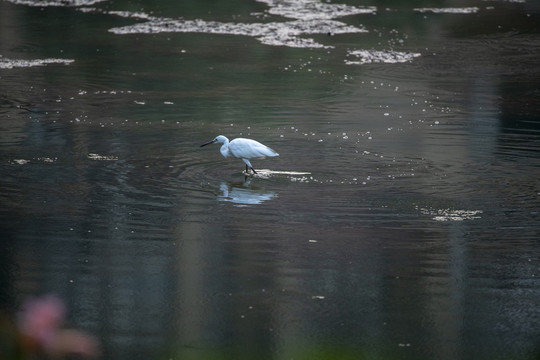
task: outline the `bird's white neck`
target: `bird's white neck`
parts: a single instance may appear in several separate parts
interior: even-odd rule
[[[230,155],[229,146],[229,142],[227,139],[223,144],[220,149],[221,154],[225,157],[229,157]]]

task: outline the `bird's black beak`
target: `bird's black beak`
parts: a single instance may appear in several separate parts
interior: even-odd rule
[[[199,146],[201,147],[211,144],[215,143],[217,141],[214,139],[201,145]]]

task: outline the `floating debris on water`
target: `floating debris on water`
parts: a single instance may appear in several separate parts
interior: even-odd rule
[[[393,50],[386,51],[364,50],[350,50],[348,53],[349,56],[355,56],[360,60],[345,60],[345,64],[350,65],[360,65],[374,63],[403,63],[412,61],[415,58],[422,55],[419,53],[403,52],[391,51]]]

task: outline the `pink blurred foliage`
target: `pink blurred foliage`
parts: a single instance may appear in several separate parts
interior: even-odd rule
[[[67,310],[65,304],[61,299],[54,295],[46,295],[41,297],[31,298],[25,301],[22,307],[17,320],[17,326],[22,335],[32,343],[36,344],[37,351],[42,352],[51,357],[56,358],[62,358],[69,355],[77,355],[88,358],[97,358],[100,354],[100,344],[93,336],[83,331],[72,329],[63,328]]]
[[[53,341],[57,330],[61,327],[65,320],[66,310],[63,301],[54,295],[48,295],[38,298],[31,298],[25,301],[19,314],[18,323],[19,330],[25,335],[33,339],[46,348],[49,343]]]

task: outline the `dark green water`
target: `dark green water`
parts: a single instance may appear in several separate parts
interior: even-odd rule
[[[70,325],[95,333],[103,343],[105,359],[537,359],[540,353],[540,74],[540,7],[534,1],[352,1],[337,2],[265,1],[158,1],[46,2],[0,0],[0,305],[13,313],[27,296],[54,292],[68,302]],[[279,157],[251,162],[261,175],[244,179],[242,161],[222,159],[218,146],[198,147],[218,135],[254,138],[277,150]]]

